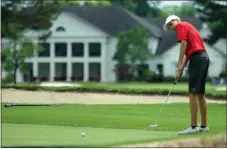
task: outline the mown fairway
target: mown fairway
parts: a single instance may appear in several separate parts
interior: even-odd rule
[[[148,126],[154,123],[157,115],[160,109],[161,104],[143,105],[138,104],[136,105],[75,105],[64,105],[42,106],[25,106],[11,107],[7,108],[2,105],[2,144],[5,148],[7,146],[16,147],[20,146],[59,147],[103,147],[123,144],[145,142],[150,142],[159,140],[163,140],[182,137],[177,134],[178,131],[189,126],[190,120],[188,108],[188,104],[167,104],[160,119],[158,128],[149,128]],[[189,137],[213,135],[226,132],[226,104],[208,104],[208,121],[211,131],[207,134],[199,134],[186,136]],[[86,133],[86,137],[81,137],[82,132]]]

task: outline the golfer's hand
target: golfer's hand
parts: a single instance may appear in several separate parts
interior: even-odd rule
[[[179,67],[176,74],[176,78],[179,79],[182,77],[183,71],[183,67]]]

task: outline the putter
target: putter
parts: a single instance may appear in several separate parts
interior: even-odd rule
[[[156,120],[155,124],[151,124],[150,127],[153,128],[159,127],[158,126],[158,121],[161,113],[168,99],[170,94],[171,94],[173,88],[176,84],[177,83],[177,79],[175,79],[172,86],[171,90],[170,90],[168,95],[166,99],[164,104],[163,104],[158,116]]]

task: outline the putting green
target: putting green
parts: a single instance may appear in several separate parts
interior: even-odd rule
[[[2,123],[2,146],[5,147],[100,147],[113,144],[120,144],[136,142],[141,141],[155,141],[161,139],[166,139],[174,137],[177,135],[176,132],[164,131],[150,131],[146,130],[124,129],[115,129],[101,128],[79,127],[62,126],[40,125],[18,124]],[[81,134],[83,131],[86,135],[82,138]]]

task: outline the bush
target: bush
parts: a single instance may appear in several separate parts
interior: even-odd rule
[[[7,74],[6,77],[5,77],[1,79],[1,83],[4,84],[12,83],[14,78],[13,77],[12,75]]]
[[[166,76],[168,77],[164,77],[164,81],[167,82],[173,82],[175,79],[175,77],[171,76]]]
[[[219,76],[221,78],[227,78],[227,72],[221,72]]]

